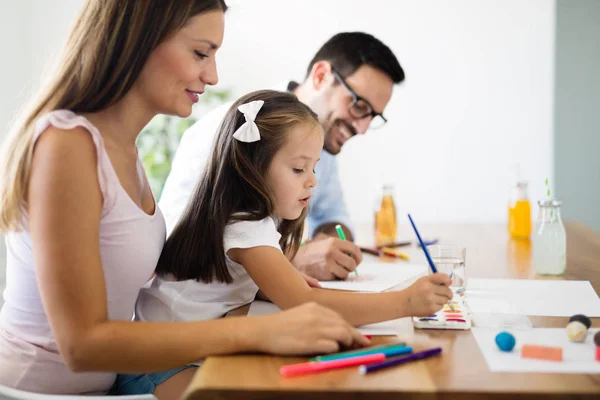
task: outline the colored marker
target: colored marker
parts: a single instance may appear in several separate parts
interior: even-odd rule
[[[410,214],[408,214],[408,217],[415,232],[419,242],[424,252],[431,269],[432,269],[433,273],[437,273],[437,270],[430,256],[426,246],[424,244],[413,220]]]
[[[422,243],[426,246],[428,246],[438,243],[438,239],[434,239],[429,241],[425,241]],[[422,247],[420,243],[419,242],[418,247]]]
[[[365,247],[360,247],[360,250],[365,253],[377,256],[381,256],[385,255],[389,257],[400,258],[409,261],[410,257],[406,254],[398,251],[391,247],[379,247],[378,249]]]
[[[346,240],[346,238],[342,228],[340,224],[336,224],[335,228],[340,239],[344,241]],[[354,272],[357,277],[358,275],[357,270],[355,268]]]
[[[381,353],[363,356],[322,362],[308,362],[283,366],[280,369],[280,375],[286,377],[307,374],[324,371],[362,365],[366,365],[385,360],[385,355]]]
[[[365,253],[377,256],[382,256],[382,252],[380,250],[366,247],[360,247],[360,250]]]
[[[310,361],[319,361],[318,359],[321,357],[327,356],[350,355],[356,355],[356,353],[362,352],[366,350],[382,350],[393,347],[400,346],[406,346],[406,342],[394,342],[394,343],[371,346],[369,348],[365,348],[354,350],[350,350],[338,353],[332,354],[327,354],[323,356],[318,356],[311,359]]]
[[[436,355],[441,354],[442,348],[438,347],[432,349],[403,356],[393,357],[381,362],[375,363],[368,365],[362,365],[359,367],[359,371],[362,375],[389,367],[398,365],[406,363],[412,361],[418,360],[430,357]]]
[[[377,247],[380,249],[381,249],[384,247],[393,248],[407,246],[411,245],[413,243],[410,241],[405,241],[403,242],[398,242],[387,244],[381,245]]]
[[[412,347],[408,346],[404,344],[394,344],[396,345],[384,346],[377,348],[371,348],[355,351],[341,353],[321,356],[318,356],[313,359],[315,361],[328,361],[340,359],[344,359],[362,356],[366,355],[382,353],[387,357],[395,356],[403,354],[407,354],[412,352]]]
[[[407,261],[410,261],[410,257],[406,254],[393,249],[383,248],[382,251],[383,254],[390,257],[400,258]]]

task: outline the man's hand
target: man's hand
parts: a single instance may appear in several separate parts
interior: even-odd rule
[[[362,255],[358,246],[351,242],[342,240],[334,237],[319,234],[316,238],[300,248],[296,256],[291,263],[300,271],[319,280],[326,280],[345,279],[349,273],[353,272],[362,260]]]

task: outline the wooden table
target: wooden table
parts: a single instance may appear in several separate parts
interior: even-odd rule
[[[439,399],[454,398],[463,400],[479,398],[491,399],[536,398],[600,398],[600,375],[528,373],[491,373],[470,331],[413,330],[410,325],[408,330],[399,335],[417,350],[438,346],[443,348],[442,356],[420,361],[361,377],[355,368],[285,379],[279,376],[279,368],[287,364],[306,361],[306,358],[282,357],[262,355],[245,355],[210,357],[196,374],[187,392],[187,399],[343,399],[393,399],[400,398],[423,399]],[[485,224],[420,226],[422,235],[428,238],[439,237],[442,244],[461,244],[467,247],[467,277],[496,278],[589,280],[596,291],[600,294],[600,234],[580,224],[567,223],[567,269],[563,278],[547,278],[536,276],[531,267],[531,244],[527,241],[510,240],[505,226]],[[565,317],[529,317],[535,327],[565,327],[569,319]],[[425,263],[425,258],[418,248],[408,248],[407,252],[415,263]],[[367,244],[372,241],[370,230],[366,226],[358,236],[358,243]],[[409,226],[400,226],[400,238],[413,239]],[[399,338],[374,338],[374,343],[396,342]],[[600,318],[594,318],[593,326],[600,327]],[[247,313],[247,306],[237,313]]]

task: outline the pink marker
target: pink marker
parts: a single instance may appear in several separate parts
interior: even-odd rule
[[[365,365],[382,361],[387,357],[382,353],[373,354],[364,356],[327,361],[318,362],[308,362],[284,366],[280,368],[280,375],[286,377],[308,374],[317,372],[344,368],[361,365]]]

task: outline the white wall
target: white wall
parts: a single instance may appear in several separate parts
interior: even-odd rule
[[[543,195],[543,180],[548,176],[552,182],[552,126],[554,38],[554,2],[546,0],[510,1],[475,0],[424,2],[407,0],[391,1],[306,0],[299,2],[272,0],[229,0],[230,10],[227,21],[225,44],[218,58],[221,82],[236,89],[238,93],[260,88],[290,78],[302,79],[309,61],[322,43],[338,31],[361,30],[374,34],[392,48],[406,71],[407,81],[397,88],[386,112],[389,122],[386,128],[349,141],[339,157],[346,200],[353,218],[358,221],[372,221],[373,200],[384,181],[395,182],[397,190],[397,205],[402,223],[410,210],[418,221],[506,221],[508,186],[511,175],[511,163],[520,161],[522,174],[531,181],[530,194],[536,199]]]
[[[386,113],[390,121],[386,128],[349,141],[340,156],[341,173],[347,202],[355,221],[372,220],[373,200],[383,182],[395,182],[397,189],[397,205],[401,215],[410,210],[418,221],[505,221],[511,163],[520,162],[523,175],[532,182],[530,193],[534,199],[543,195],[543,180],[548,176],[552,183],[552,122],[555,1],[546,0],[468,0],[431,2],[372,0],[368,2],[353,0],[229,0],[225,44],[218,57],[221,86],[232,88],[236,94],[272,86],[289,78],[302,79],[308,62],[321,44],[338,31],[363,30],[381,38],[396,53],[407,74],[407,81],[397,88]],[[47,58],[56,52],[84,0],[63,0],[59,3],[36,0],[17,2],[0,0],[0,16],[10,24],[0,24],[2,48],[15,62],[0,63],[0,124],[6,123],[8,114],[17,105],[14,100],[19,88],[28,81],[37,82]],[[25,41],[18,38],[25,26]]]
[[[4,137],[11,120],[37,87],[49,65],[66,40],[71,25],[85,0],[62,0],[58,3],[41,0],[22,0],[18,2],[7,0],[0,0],[0,46],[3,52],[3,59],[0,65],[0,142]]]
[[[55,59],[66,41],[77,16],[86,0],[60,0],[60,2],[41,0],[30,0],[35,5],[30,11],[28,18],[30,32],[29,55],[31,61],[32,77],[35,83],[39,82],[45,72]]]
[[[29,1],[14,2],[7,0],[0,0],[0,46],[3,55],[0,64],[0,141],[4,138],[17,104],[21,103],[24,99],[26,91],[26,83],[31,75],[28,51],[29,32],[27,22],[27,11],[29,7]]]

